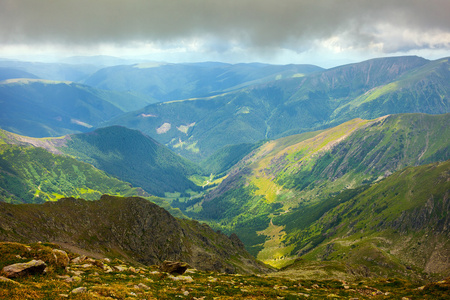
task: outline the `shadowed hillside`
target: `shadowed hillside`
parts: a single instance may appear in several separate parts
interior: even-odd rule
[[[194,221],[173,218],[168,212],[156,205],[141,198],[122,198],[103,195],[99,201],[87,201],[80,199],[68,198],[53,202],[49,202],[42,204],[26,204],[14,205],[0,202],[0,240],[5,241],[31,242],[46,241],[58,243],[72,249],[78,249],[102,255],[117,256],[147,265],[158,264],[166,260],[179,260],[187,262],[193,267],[204,270],[212,270],[229,273],[240,272],[249,273],[266,271],[270,269],[255,261],[244,249],[241,242],[235,237],[228,237],[223,234],[214,232],[209,226]]]

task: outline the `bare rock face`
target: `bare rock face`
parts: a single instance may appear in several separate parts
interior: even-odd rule
[[[186,271],[189,266],[187,263],[181,262],[168,261],[164,261],[162,265],[161,264],[160,269],[162,272],[166,272],[172,274],[177,274],[181,275]]]
[[[45,262],[41,260],[31,260],[30,262],[24,263],[19,263],[7,266],[4,267],[2,271],[8,278],[12,278],[24,276],[34,274],[42,274],[47,266]]]

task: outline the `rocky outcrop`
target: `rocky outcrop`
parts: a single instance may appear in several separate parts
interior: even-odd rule
[[[172,274],[176,274],[181,275],[185,273],[189,266],[187,263],[170,261],[164,261],[160,268],[161,271],[164,272]]]
[[[416,231],[421,230],[426,230],[431,231],[434,233],[442,233],[450,236],[450,215],[442,213],[450,211],[450,199],[449,197],[450,191],[447,191],[445,195],[441,198],[436,199],[431,195],[426,202],[425,205],[407,211],[403,211],[399,217],[387,225],[403,233],[407,233],[410,230]]]
[[[234,273],[254,273],[271,271],[266,266],[258,262],[242,248],[236,237],[230,238],[224,234],[216,232],[207,225],[194,221],[175,218],[162,208],[144,199],[136,197],[124,198],[104,195],[99,201],[86,201],[81,199],[67,198],[54,203],[13,205],[0,202],[0,241],[34,242],[41,241],[48,241],[64,245],[72,245],[77,248],[102,255],[111,254],[122,256],[127,260],[141,263],[147,265],[157,265],[166,260],[175,261],[184,261],[196,269]],[[62,252],[53,252],[62,262]]]
[[[63,267],[67,267],[69,264],[70,259],[69,259],[68,255],[65,251],[58,249],[52,249],[52,253],[54,257],[56,264],[61,266]]]
[[[47,266],[47,265],[44,261],[40,260],[32,260],[26,263],[18,263],[6,266],[2,269],[2,271],[6,276],[8,278],[22,277],[23,276],[35,274],[42,274]]]

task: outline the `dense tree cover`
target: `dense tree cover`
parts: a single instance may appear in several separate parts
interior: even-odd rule
[[[201,169],[193,163],[175,154],[159,143],[137,131],[118,126],[97,129],[90,133],[74,135],[61,150],[81,160],[92,164],[102,170],[134,185],[142,188],[153,195],[164,196],[164,192],[183,192],[189,189],[196,191],[202,189],[187,178],[191,175],[197,173],[201,173]]]
[[[261,141],[255,144],[247,143],[240,144],[236,145],[229,145],[222,148],[217,151],[212,155],[200,163],[200,164],[206,172],[209,172],[215,174],[220,174],[225,172],[237,163],[246,155],[259,146],[264,142]]]

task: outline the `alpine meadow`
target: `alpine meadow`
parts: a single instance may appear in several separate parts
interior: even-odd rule
[[[41,1],[20,0],[0,3],[0,235],[0,299],[373,299],[450,299],[450,41],[449,4],[442,0],[418,1],[308,1],[158,1]]]

